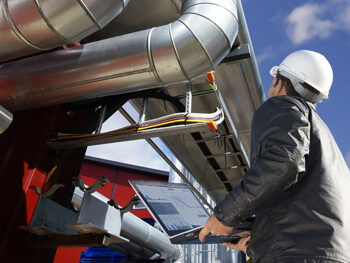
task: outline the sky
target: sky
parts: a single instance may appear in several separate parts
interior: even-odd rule
[[[350,0],[319,0],[315,1],[285,0],[242,0],[243,7],[263,86],[266,95],[271,85],[272,77],[269,73],[272,66],[278,66],[285,57],[294,51],[303,49],[316,51],[324,55],[328,60],[333,68],[334,80],[328,99],[317,105],[317,111],[332,133],[350,168],[350,86],[349,82],[350,66]]]
[[[350,85],[348,80],[350,72],[350,0],[319,0],[315,1],[287,0],[242,0],[243,7],[265,94],[267,93],[273,79],[269,72],[272,66],[278,66],[286,56],[295,51],[303,49],[316,51],[323,54],[328,60],[333,68],[334,80],[328,99],[317,105],[317,111],[332,133],[349,167],[350,167]],[[87,155],[163,170],[169,171],[169,167],[143,139],[131,142],[88,147]],[[103,124],[103,131],[108,131],[130,124],[118,113]],[[166,151],[165,147],[158,143],[159,147]],[[132,111],[132,107],[128,106],[128,111]],[[136,117],[136,111],[132,115]]]

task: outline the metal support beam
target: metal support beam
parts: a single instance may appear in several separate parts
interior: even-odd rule
[[[187,85],[186,98],[186,113],[191,113],[192,109],[192,85],[190,84]]]
[[[207,159],[220,157],[231,156],[237,156],[243,154],[240,152],[226,152],[224,153],[214,154],[205,156]]]
[[[244,59],[248,59],[251,58],[250,50],[249,45],[247,42],[246,44],[242,44],[236,47],[222,60],[220,64],[225,63],[232,62],[236,62]]]
[[[115,134],[115,135],[104,136],[88,138],[83,139],[58,142],[51,141],[47,142],[47,147],[54,149],[69,149],[88,146],[95,145],[133,140],[150,138],[157,137],[176,135],[180,134],[191,133],[202,131],[208,131],[209,129],[207,123],[194,123],[196,124],[179,125],[172,127],[155,128],[150,130],[143,130],[135,132],[136,131]]]
[[[139,118],[139,123],[141,123],[145,121],[146,112],[148,103],[148,98],[143,98],[142,107]]]
[[[40,236],[32,234],[29,234],[27,239],[24,245],[31,248],[45,248],[68,247],[75,247],[98,246],[107,246],[111,243],[114,243],[112,238],[105,234],[94,234],[72,235],[58,235]]]
[[[103,122],[104,122],[107,110],[107,106],[106,105],[101,107],[98,121],[96,131],[96,133],[100,133],[102,129]]]
[[[218,139],[218,137],[216,136],[212,137],[204,138],[200,139],[196,139],[196,143],[201,143],[211,141]],[[221,135],[220,138],[224,139],[229,138],[234,138],[233,135]]]
[[[230,167],[225,167],[220,169],[216,169],[215,172],[221,172],[233,170],[242,169],[246,169],[249,167],[245,166],[232,166]]]
[[[205,204],[213,211],[213,207],[210,204],[200,193],[185,176],[173,163],[163,152],[153,141],[153,140],[148,138],[146,140],[150,145],[163,159],[183,180],[185,183],[189,185],[189,186]],[[135,123],[131,116],[122,108],[121,107],[120,111],[123,116],[132,124]]]

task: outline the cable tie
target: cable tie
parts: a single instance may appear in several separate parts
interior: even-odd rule
[[[187,124],[188,116],[189,113],[186,113],[184,116],[185,119],[184,124],[186,125]]]

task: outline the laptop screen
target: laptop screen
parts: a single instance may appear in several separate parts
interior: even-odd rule
[[[131,180],[130,183],[133,188],[150,212],[156,221],[160,224],[162,229],[170,236],[173,236],[179,233],[201,226],[203,226],[210,216],[208,214],[195,195],[186,184],[175,184],[163,182],[135,180]]]

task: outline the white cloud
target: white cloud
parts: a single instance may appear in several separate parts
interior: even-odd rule
[[[113,143],[88,147],[86,155],[114,161],[136,165],[160,170],[169,171],[169,167],[167,164],[155,151],[145,140],[137,140],[125,142]]]
[[[256,54],[256,59],[258,64],[260,64],[266,61],[266,60],[270,60],[280,56],[281,54],[285,54],[285,47],[283,46],[274,47],[272,46],[266,46],[263,50],[263,51],[258,54]]]
[[[336,18],[337,24],[338,24],[340,29],[350,32],[350,1],[348,0],[335,0],[331,1],[333,6],[337,9],[339,14]]]
[[[257,63],[260,64],[262,63],[267,59],[271,57],[271,51],[269,50],[264,51],[266,52],[257,55],[256,58]]]
[[[316,39],[320,39],[322,40],[330,38],[335,31],[341,30],[350,32],[350,0],[329,0],[322,3],[307,3],[294,9],[286,18],[287,30],[288,37],[294,45],[300,45],[308,41]]]
[[[325,39],[329,38],[333,31],[335,27],[335,23],[329,19],[324,18],[327,10],[326,6],[318,4],[306,4],[303,6],[295,8],[292,12],[287,18],[288,27],[287,31],[289,39],[295,44],[299,45],[309,40],[316,38]]]

